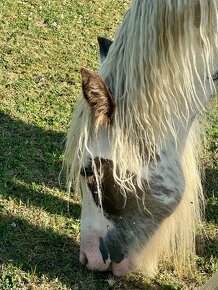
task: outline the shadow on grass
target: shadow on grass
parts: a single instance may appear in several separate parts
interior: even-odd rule
[[[216,224],[218,224],[218,216],[217,212],[218,204],[218,169],[208,168],[206,168],[205,171],[204,183],[203,184],[206,200],[206,213],[205,211],[207,221]]]
[[[218,170],[214,168],[205,168],[203,182],[203,188],[206,201],[205,206],[205,221],[209,223],[217,228],[218,222],[218,216],[217,212],[218,206],[218,185],[217,181],[218,177]],[[204,235],[202,236],[197,236],[197,255],[205,259],[205,264],[209,264],[211,257],[217,260],[218,256],[218,236],[216,235],[212,237],[208,235]],[[204,267],[208,267],[207,265]],[[213,261],[210,262],[213,263]]]
[[[80,213],[80,206],[76,204],[68,203],[69,202],[49,192],[49,188],[60,188],[59,180],[59,175],[62,165],[61,155],[64,149],[64,133],[60,133],[52,131],[47,131],[39,127],[27,124],[19,120],[13,119],[0,111],[0,191],[4,198],[12,198],[21,201],[25,204],[36,206],[42,208],[50,213],[55,214],[55,213],[73,217],[78,220]]]
[[[20,120],[14,119],[2,112],[0,112],[0,164],[1,162],[0,174],[1,178],[10,180],[10,179],[15,177],[16,179],[23,180],[27,183],[43,183],[48,187],[59,187],[58,178],[62,166],[61,155],[64,149],[64,142],[65,134],[48,130],[46,130],[36,126],[27,124]]]

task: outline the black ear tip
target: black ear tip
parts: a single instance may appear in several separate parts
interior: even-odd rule
[[[101,36],[97,36],[97,38],[100,48],[102,46],[103,47],[107,47],[109,50],[109,48],[113,42],[109,39]]]
[[[99,44],[103,41],[103,37],[99,36],[97,36],[97,39]]]
[[[104,47],[105,46],[106,38],[102,37],[103,36],[98,36],[97,38],[99,46],[102,47]]]

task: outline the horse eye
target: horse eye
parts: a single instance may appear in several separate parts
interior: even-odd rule
[[[218,70],[213,76],[213,81],[218,80]]]
[[[80,174],[84,177],[89,177],[94,175],[94,174],[91,164],[90,164],[87,166],[82,168],[80,172]]]

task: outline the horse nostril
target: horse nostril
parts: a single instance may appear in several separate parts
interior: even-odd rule
[[[111,231],[111,235],[106,237],[106,245],[107,251],[109,254],[111,261],[115,262],[116,263],[120,263],[122,262],[124,258],[128,256],[127,249],[126,249],[121,245],[120,241],[119,241],[113,237],[113,233]]]
[[[88,259],[86,255],[85,254],[84,263],[85,267],[88,263]]]
[[[100,253],[101,251],[102,258],[105,264],[107,263],[105,262],[109,259],[109,255],[108,250],[105,243],[104,239],[101,237],[99,239],[100,242],[99,247]]]
[[[85,251],[87,252],[81,251],[80,256],[80,262],[90,270],[94,271],[98,270],[99,271],[106,271],[109,269],[111,261],[110,262],[109,256],[107,260],[103,261],[102,256],[100,252],[97,248],[95,249],[91,248],[88,249]]]

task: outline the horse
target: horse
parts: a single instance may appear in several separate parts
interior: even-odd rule
[[[201,223],[204,201],[199,168],[197,164],[201,125],[200,119],[211,96],[215,92],[218,68],[218,0],[195,0],[191,1],[183,0],[133,0],[118,29],[113,41],[99,37],[100,55],[100,67],[98,73],[85,68],[81,68],[82,86],[82,96],[78,100],[72,118],[66,142],[64,158],[67,171],[67,184],[69,192],[73,188],[82,195],[80,262],[91,270],[104,271],[111,269],[115,276],[121,276],[128,272],[138,269],[151,276],[158,272],[158,267],[173,267],[181,275],[192,272],[194,267],[195,251],[195,236]]]

